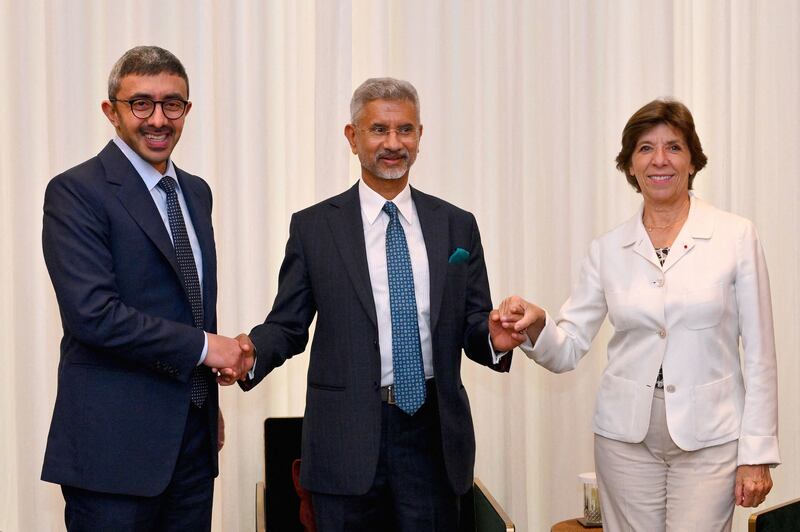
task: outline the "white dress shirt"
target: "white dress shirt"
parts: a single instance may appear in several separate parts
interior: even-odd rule
[[[164,176],[170,176],[176,181],[176,191],[184,220],[196,267],[202,296],[203,270],[202,255],[199,242],[179,183],[173,162],[168,160],[166,171],[163,175],[128,146],[118,135],[113,141],[131,163],[136,171],[142,179],[151,195],[161,217],[170,239],[174,242],[168,217],[166,192],[157,185]],[[199,358],[198,365],[202,364],[207,354],[208,346],[208,338],[205,334],[204,346]]]
[[[382,209],[387,200],[360,180],[359,185],[359,194],[370,279],[378,324],[381,361],[381,387],[393,384],[391,311],[390,307],[386,250],[386,233],[389,217]],[[426,379],[433,378],[432,349],[430,322],[430,278],[427,252],[415,205],[412,200],[409,184],[391,201],[397,206],[400,222],[406,237],[412,268],[414,282],[420,340],[424,371]]]

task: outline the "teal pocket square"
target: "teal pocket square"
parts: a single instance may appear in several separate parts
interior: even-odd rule
[[[447,263],[454,264],[458,264],[463,263],[467,261],[470,255],[470,253],[464,249],[459,247],[455,250],[449,258]]]

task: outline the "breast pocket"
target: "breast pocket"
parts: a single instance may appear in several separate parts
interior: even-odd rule
[[[688,291],[684,294],[683,301],[683,317],[685,325],[688,329],[695,330],[699,330],[714,327],[720,323],[725,305],[725,290],[721,283],[699,289]]]

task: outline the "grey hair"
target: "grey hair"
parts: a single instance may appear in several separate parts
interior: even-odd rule
[[[411,102],[414,106],[416,110],[417,120],[419,120],[420,114],[419,98],[416,90],[412,84],[407,81],[388,77],[381,78],[369,78],[358,87],[354,92],[350,103],[351,123],[355,124],[365,105],[371,101],[380,99],[391,100],[406,100]]]
[[[108,79],[108,95],[109,99],[115,98],[118,92],[122,78],[130,74],[143,75],[157,75],[165,72],[179,76],[186,82],[188,99],[189,81],[184,67],[178,58],[170,52],[157,46],[137,46],[127,51],[113,66]]]

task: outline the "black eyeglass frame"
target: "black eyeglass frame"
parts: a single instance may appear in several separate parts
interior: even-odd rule
[[[154,113],[157,105],[161,105],[162,112],[167,119],[172,120],[176,120],[184,116],[188,107],[189,101],[178,98],[170,98],[163,100],[155,100],[148,98],[140,97],[126,100],[124,99],[110,98],[109,101],[113,103],[119,102],[126,103],[129,105],[131,112],[135,117],[143,120],[151,117]],[[150,101],[153,105],[150,113],[145,116],[140,116],[133,108],[133,104],[140,101]],[[178,101],[182,103],[183,107],[180,114],[176,116],[169,116],[164,108],[164,103]]]

